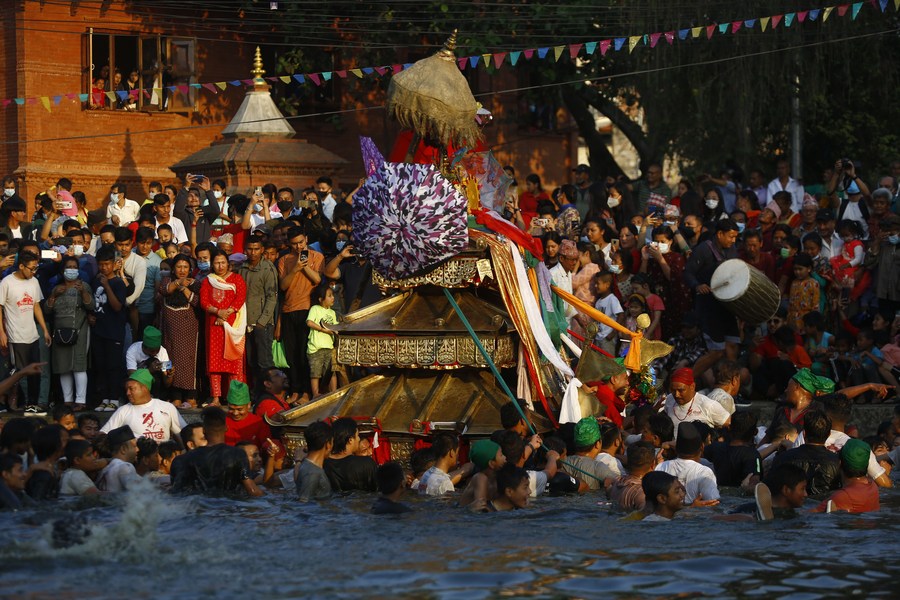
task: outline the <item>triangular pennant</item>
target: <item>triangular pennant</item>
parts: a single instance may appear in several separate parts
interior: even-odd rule
[[[265,77],[264,79],[270,82],[274,82],[272,83],[278,82],[279,78],[280,77],[274,76],[270,76],[272,77]]]
[[[668,44],[672,45],[674,43],[675,33],[674,31],[670,31],[664,33],[665,38],[668,43]]]
[[[346,70],[338,70],[334,72],[341,78],[344,79],[347,77],[348,71]]]
[[[232,80],[227,83],[232,86],[238,87],[242,85],[242,82],[239,80]]]
[[[58,95],[53,97],[53,101],[55,105],[59,105],[62,99],[62,96]]]
[[[101,104],[103,96],[102,93],[95,93],[94,96],[95,100],[95,104]],[[25,98],[15,98],[14,100],[16,104],[21,105],[25,104]]]
[[[770,17],[764,17],[760,19],[761,31],[765,32],[768,26],[770,21]]]
[[[809,19],[814,22],[817,20],[820,14],[820,9],[811,9],[809,12]]]
[[[570,44],[569,49],[570,58],[574,60],[579,54],[584,45],[585,44]]]
[[[124,90],[119,90],[115,92],[119,99],[123,101],[128,97],[128,92]]]
[[[228,84],[226,83],[228,82],[215,82],[216,87],[223,91],[225,90]]]
[[[554,61],[557,62],[563,53],[565,49],[565,45],[559,45],[561,46],[556,46],[553,48],[554,54]]]
[[[469,59],[469,63],[470,67],[475,68],[479,62],[480,56],[474,55],[476,56],[470,56]]]
[[[156,96],[161,96],[163,91],[163,88],[152,88],[153,94],[158,95]]]
[[[826,22],[831,14],[834,8],[835,7],[826,7],[824,10],[823,18],[823,22]]]
[[[716,25],[710,25],[706,27],[706,34],[708,39],[712,39],[711,38],[714,34],[716,27]]]
[[[303,74],[295,74],[294,73],[293,78],[296,82],[300,84],[304,84],[305,82],[305,78]]]
[[[736,21],[731,23],[731,33],[734,34],[738,32],[741,28],[743,26],[743,22],[739,21]]]
[[[601,55],[605,57],[605,55],[609,49],[612,43],[611,40],[604,40],[600,42]]]
[[[287,84],[291,83],[291,77],[289,76],[281,76],[278,78],[282,83]]]
[[[115,93],[113,92],[105,92],[106,97],[109,99],[110,103],[114,103],[117,101],[117,97]]]
[[[857,2],[852,5],[851,19],[854,20],[856,19],[859,13],[863,3],[861,2]]]
[[[757,19],[749,19],[744,21],[744,27],[748,29],[750,29],[754,28],[756,23]]]
[[[218,94],[216,86],[210,83],[204,83],[203,86],[205,88],[211,92],[215,94]],[[286,83],[290,81],[289,77],[285,78],[287,79]]]
[[[495,53],[493,56],[493,60],[495,68],[501,67],[505,59],[507,53],[504,52],[500,53]]]
[[[488,53],[481,55],[482,61],[486,68],[491,66],[492,56],[490,53]]]
[[[51,112],[50,98],[46,96],[41,96],[40,100],[45,109],[49,112]]]
[[[644,45],[649,45],[649,36],[648,34],[645,34],[642,36],[642,40]]]
[[[628,39],[629,53],[633,52],[634,49],[641,40],[643,36],[630,36]]]
[[[376,71],[373,67],[366,67],[361,69],[364,75],[370,75]]]
[[[625,39],[627,38],[616,38],[614,41],[614,50],[619,52],[624,45],[627,40]]]
[[[320,86],[321,84],[321,80],[319,74],[315,73],[310,73],[306,75],[313,81],[316,86]]]
[[[30,105],[35,105],[38,103],[38,99],[35,97],[30,97],[32,98],[27,98],[27,103]]]
[[[325,81],[330,81],[330,80],[332,76],[332,72],[322,72],[322,76]]]
[[[521,51],[514,51],[509,53],[510,59],[510,65],[515,66],[519,59],[522,53]]]
[[[843,17],[845,16],[849,8],[849,4],[845,4],[837,7],[838,11],[838,16]]]
[[[149,91],[150,90],[144,89],[143,92],[144,95],[147,100],[152,100],[152,97]]]
[[[678,31],[678,39],[684,41],[687,37],[690,32],[690,29],[682,29]]]
[[[523,51],[524,57],[525,55],[526,60],[531,60],[535,51],[534,49],[527,49]]]
[[[726,34],[729,28],[730,24],[728,23],[723,23],[718,25],[718,30],[720,34]]]
[[[888,5],[888,0],[879,0],[879,4],[882,12],[883,14],[885,12]]]
[[[772,28],[773,30],[777,28],[783,17],[783,15],[773,15],[772,18]]]
[[[89,94],[85,93],[83,94],[78,94],[78,97],[79,101],[83,102],[87,102],[89,97]]]
[[[391,65],[392,74],[396,74],[400,72],[404,69],[403,65],[398,63],[399,64],[395,64]]]
[[[179,91],[184,95],[188,94],[190,90],[189,86],[185,85],[181,85],[177,86]]]
[[[65,95],[67,99],[74,101],[75,99],[79,97],[79,94],[75,93],[66,93]]]
[[[589,56],[594,54],[596,50],[597,44],[597,42],[589,42],[585,44],[585,50],[587,54]]]
[[[389,69],[388,67],[380,66],[379,67],[375,67],[375,71],[381,76],[382,76],[387,73]]]
[[[460,70],[465,70],[468,60],[466,57],[462,57],[457,60],[458,66]]]
[[[693,38],[698,38],[701,34],[704,28],[700,27],[693,27],[695,28],[691,28],[692,39]]]
[[[8,106],[8,105],[12,103],[12,100],[10,99],[3,99],[2,102],[4,108]]]
[[[139,98],[141,90],[139,89],[136,89],[129,91],[129,95],[132,99],[136,101]]]
[[[362,78],[363,76],[363,72],[359,69],[351,69],[350,72],[354,74],[357,78]]]
[[[412,65],[413,67],[413,63],[405,63],[402,65],[404,70],[407,69],[409,69]]]
[[[799,23],[804,23],[809,13],[809,11],[801,11],[797,13],[797,19]]]
[[[795,17],[795,13],[786,13],[784,16],[785,27],[791,27],[792,24]]]
[[[662,35],[662,33],[652,33],[649,37],[649,44],[651,48],[655,48],[659,40]]]
[[[894,0],[894,4],[895,10],[900,11],[900,0]]]
[[[542,60],[546,58],[546,57],[549,52],[550,47],[545,47],[543,48],[538,48],[537,50],[538,58]]]
[[[240,81],[245,85],[249,86],[254,85],[254,80],[252,79],[245,79]]]

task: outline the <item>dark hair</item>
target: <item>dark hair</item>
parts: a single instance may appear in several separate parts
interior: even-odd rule
[[[107,244],[102,246],[97,250],[96,257],[96,262],[114,262],[116,259],[116,249],[111,245]]]
[[[120,193],[127,197],[127,188],[125,183],[121,182],[116,182],[110,187],[116,189],[116,193]]]
[[[158,453],[161,460],[166,460],[171,458],[179,451],[179,447],[177,443],[173,440],[169,440],[158,444]]]
[[[817,401],[823,404],[825,414],[834,421],[845,423],[851,418],[853,401],[844,394],[838,393],[825,395],[817,398]]]
[[[666,237],[670,241],[674,239],[674,235],[670,227],[664,225],[658,226],[653,229],[651,234],[654,239],[658,235]]]
[[[131,230],[127,227],[117,227],[114,233],[114,238],[115,242],[133,241],[133,235]]]
[[[555,215],[557,212],[557,210],[551,201],[545,200],[540,200],[537,204],[536,212],[538,215],[547,214]]]
[[[492,433],[491,440],[498,444],[502,452],[506,458],[507,464],[517,465],[523,455],[525,444],[523,439],[514,431],[510,430],[499,430]]]
[[[22,458],[15,454],[9,453],[0,454],[0,472],[9,472],[14,468],[16,464],[23,464]]]
[[[188,441],[193,441],[194,433],[195,429],[203,429],[203,424],[199,422],[194,422],[186,425],[181,431],[180,436],[186,451]]]
[[[639,441],[629,446],[626,453],[626,468],[630,471],[645,468],[653,464],[655,460],[656,454],[655,449],[650,442]]]
[[[567,452],[566,442],[560,437],[556,435],[552,435],[544,438],[544,445],[548,450],[552,450],[557,452],[561,456]]]
[[[323,183],[327,184],[329,187],[333,187],[333,180],[329,177],[325,176],[321,176],[323,177],[319,177],[316,181],[316,184]]]
[[[825,321],[824,317],[821,312],[816,311],[812,311],[803,315],[803,322],[805,326],[814,327],[817,329],[823,329]]]
[[[298,236],[302,236],[306,237],[306,231],[301,227],[293,227],[288,230],[286,238],[288,241]]]
[[[736,376],[740,375],[741,366],[737,362],[729,359],[721,359],[716,364],[714,368],[715,378],[715,383],[717,384],[730,383]]]
[[[68,468],[74,468],[74,462],[85,454],[88,450],[92,448],[91,443],[83,439],[73,439],[67,442],[65,449],[65,456]]]
[[[12,450],[13,446],[25,443],[30,444],[31,437],[36,428],[35,423],[29,419],[22,417],[11,419],[7,421],[0,432],[0,448],[8,451]]]
[[[662,471],[651,471],[644,475],[641,482],[641,486],[645,496],[646,501],[651,503],[655,507],[659,506],[657,498],[660,495],[667,495],[673,486],[678,480],[675,476],[669,474]]]
[[[155,237],[155,233],[152,229],[145,227],[139,227],[136,232],[135,237],[135,242],[140,243],[148,241],[152,241]]]
[[[674,440],[674,425],[671,418],[667,415],[663,413],[657,413],[649,417],[648,426],[651,433],[659,438],[662,443]]]
[[[773,341],[778,345],[784,346],[786,348],[791,348],[796,346],[796,337],[794,331],[790,325],[783,325],[775,330],[772,335]]]
[[[434,450],[430,447],[417,450],[410,455],[410,467],[414,476],[418,476],[428,470],[436,461]]]
[[[720,219],[716,222],[716,228],[715,226],[716,233],[729,232],[733,231],[737,232],[739,229],[736,222],[730,218],[726,218]]]
[[[53,424],[38,429],[31,434],[31,445],[36,457],[40,461],[46,460],[54,454],[62,449],[62,443],[61,436],[64,428],[57,424]]]
[[[333,440],[333,427],[323,421],[315,421],[305,428],[304,435],[307,445],[308,451],[315,451],[322,450],[326,446],[328,442]]]
[[[574,185],[570,184],[563,184],[559,189],[561,193],[565,195],[569,203],[573,203],[576,199],[577,191]]]
[[[762,241],[762,235],[760,231],[755,229],[749,229],[744,232],[744,241],[746,242],[747,240],[752,238],[757,240]]]
[[[220,434],[224,433],[227,428],[227,414],[221,407],[215,406],[211,406],[202,410],[201,415],[202,428],[205,436],[209,437],[209,433]]]
[[[440,459],[448,455],[454,450],[458,449],[459,445],[459,441],[457,436],[449,432],[440,432],[433,437],[432,446],[435,458]]]
[[[21,251],[18,257],[18,264],[25,264],[33,262],[38,262],[40,258],[36,254],[29,251]]]
[[[613,423],[605,423],[600,427],[601,435],[601,448],[609,448],[616,440],[621,438],[621,431],[618,426]]]
[[[636,407],[631,414],[633,421],[633,431],[640,433],[647,424],[650,417],[654,412],[651,405],[647,404],[642,406]]]
[[[773,229],[773,233],[779,231],[784,233],[786,237],[792,235],[793,231],[788,225],[784,224],[776,224]]]
[[[59,404],[54,405],[50,412],[51,420],[57,423],[66,416],[70,415],[74,415],[74,411],[72,407],[62,403],[57,403]],[[74,258],[73,256],[68,258]]]
[[[326,296],[328,291],[331,289],[327,281],[323,279],[323,284],[315,288],[314,292],[314,296],[316,303],[321,305],[324,300]]]
[[[782,491],[785,486],[791,488],[795,487],[802,482],[807,481],[806,470],[795,464],[786,462],[773,467],[766,475],[763,481],[770,490],[773,497],[778,497],[783,495]]]
[[[751,210],[757,211],[760,210],[759,201],[758,197],[756,193],[749,189],[745,189],[738,192],[738,197],[742,197],[747,199],[751,205]]]
[[[816,408],[811,408],[805,413],[803,429],[806,443],[819,444],[824,444],[829,436],[831,429],[832,421],[823,410]]]
[[[349,417],[343,417],[333,421],[332,425],[333,435],[333,445],[332,454],[338,454],[345,451],[350,440],[356,435],[358,428],[356,421]]]
[[[523,480],[527,480],[530,477],[525,469],[517,466],[513,463],[508,462],[497,472],[496,479],[497,489],[498,495],[502,496],[507,489],[515,490],[521,484]]]
[[[839,233],[844,230],[848,230],[857,237],[861,237],[863,234],[861,226],[857,221],[848,219],[844,219],[839,222],[836,229]]]
[[[137,439],[137,459],[142,460],[154,455],[154,454],[158,454],[159,446],[156,441],[146,437],[141,437]]]
[[[550,231],[545,233],[542,239],[542,242],[545,246],[548,241],[552,241],[559,245],[561,244],[563,238],[561,236],[557,231]]]
[[[535,184],[537,187],[538,191],[542,191],[542,184],[540,176],[536,174],[532,173],[526,176],[525,181]]]
[[[96,414],[92,413],[83,413],[78,416],[77,421],[77,425],[79,430],[89,421],[96,422],[99,428],[100,422],[100,418]]]
[[[174,232],[170,224],[166,223],[156,226],[156,230],[157,234],[162,231],[168,231],[174,233]]]
[[[525,412],[521,402],[516,400],[519,404],[518,408],[513,401],[508,402],[501,407],[500,412],[500,418],[502,429],[510,429],[516,426],[523,418],[521,414]]]
[[[813,262],[812,257],[804,253],[800,253],[794,256],[793,266],[798,266],[805,267],[811,269],[813,268]]]
[[[388,461],[378,467],[375,477],[377,486],[379,491],[382,495],[388,495],[395,492],[402,486],[405,479],[405,474],[402,467],[398,461]]]
[[[757,431],[757,417],[753,412],[746,410],[739,410],[732,414],[731,424],[729,428],[731,439],[746,442],[753,442]]]

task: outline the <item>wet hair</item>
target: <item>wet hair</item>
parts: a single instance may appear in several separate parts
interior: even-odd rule
[[[639,441],[628,447],[626,454],[626,468],[630,471],[645,468],[653,464],[656,457],[655,449],[650,442]]]
[[[641,482],[641,486],[645,496],[646,501],[652,503],[655,509],[658,505],[657,497],[660,495],[667,495],[674,484],[678,481],[676,477],[662,471],[651,471],[644,475]]]
[[[377,486],[379,491],[382,495],[388,495],[394,493],[402,486],[405,479],[405,474],[402,467],[398,461],[388,461],[378,467],[375,477]]]
[[[530,477],[525,469],[517,466],[513,463],[508,462],[497,472],[496,479],[497,489],[498,495],[502,496],[507,489],[515,490],[521,484],[523,480],[527,480]]]
[[[339,454],[345,451],[350,440],[356,435],[358,428],[356,421],[349,417],[344,417],[334,420],[332,424],[333,436],[333,445],[332,454]]]
[[[853,401],[844,394],[840,393],[833,393],[816,398],[823,405],[825,414],[834,421],[846,423],[851,418]]]
[[[731,424],[729,430],[731,439],[745,442],[752,443],[756,434],[758,421],[757,417],[753,412],[746,410],[739,410],[732,414]]]
[[[33,432],[31,436],[31,445],[36,457],[40,461],[46,460],[56,453],[62,450],[62,442],[61,438],[62,432],[66,430],[60,425],[56,424],[43,427]]]
[[[806,471],[798,465],[791,463],[784,463],[775,466],[767,473],[763,481],[770,490],[773,497],[779,497],[783,495],[782,491],[785,486],[792,488],[807,480]]]
[[[829,436],[832,424],[831,420],[824,411],[818,408],[812,408],[804,415],[804,423],[803,430],[806,443],[819,444],[824,444]]]
[[[14,468],[16,464],[23,464],[21,457],[15,454],[9,453],[0,454],[0,472],[10,472]]]
[[[525,411],[521,401],[517,400],[515,401],[520,403],[518,408],[513,401],[508,402],[501,407],[500,414],[501,425],[503,429],[510,429],[516,426],[523,419],[522,415]],[[520,413],[520,408],[522,409]]]
[[[740,375],[741,366],[737,362],[729,359],[721,359],[716,364],[714,368],[715,378],[716,385],[729,383],[736,377]]]
[[[74,415],[74,411],[72,407],[61,403],[57,403],[59,404],[54,405],[50,412],[51,420],[57,423],[63,418],[69,415]]]
[[[158,453],[161,460],[166,460],[170,459],[175,456],[179,449],[178,443],[172,440],[166,441],[158,444]]]
[[[34,422],[29,419],[22,417],[11,419],[7,421],[0,432],[0,448],[10,451],[14,446],[25,443],[30,444],[31,437],[36,428]]]
[[[316,451],[324,449],[328,442],[333,440],[334,435],[332,426],[322,421],[317,421],[307,426],[304,432],[304,437],[309,451]]]
[[[221,407],[215,406],[211,406],[202,410],[201,417],[202,427],[205,435],[209,438],[209,432],[221,435],[227,430],[226,412]]]
[[[417,450],[410,455],[410,467],[414,476],[418,477],[435,464],[436,460],[435,454],[433,448],[430,447]]]
[[[613,423],[605,423],[600,426],[601,434],[601,448],[607,448],[612,446],[616,439],[620,439],[622,433],[619,427]]]
[[[491,440],[498,444],[505,457],[508,464],[517,464],[524,454],[525,442],[517,433],[511,430],[499,430],[492,433]]]
[[[567,452],[566,443],[560,436],[553,435],[544,439],[544,446],[549,450],[555,451],[561,456]]]
[[[86,440],[80,439],[72,439],[66,444],[64,456],[65,455],[68,468],[74,468],[75,461],[85,455],[86,452],[92,448],[91,443]]]
[[[650,416],[648,423],[648,427],[651,433],[659,438],[661,443],[665,443],[674,439],[674,425],[670,417],[663,413],[657,413]]]
[[[143,460],[156,454],[158,454],[159,446],[156,441],[146,437],[141,437],[137,439],[137,460]]]
[[[459,440],[457,436],[449,432],[440,432],[434,436],[432,443],[432,448],[436,459],[441,459],[448,455],[454,450],[458,449],[459,445]]]

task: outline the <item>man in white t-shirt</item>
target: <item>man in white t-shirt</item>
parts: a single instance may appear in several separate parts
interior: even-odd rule
[[[129,427],[122,426],[108,431],[107,442],[112,454],[112,458],[108,465],[101,471],[97,478],[97,489],[104,492],[118,492],[125,491],[142,479],[137,473],[134,464],[137,457],[137,446],[135,436]]]
[[[148,368],[154,359],[158,361],[162,364],[166,363],[170,360],[167,351],[162,345],[162,334],[160,330],[153,326],[148,326],[143,331],[142,341],[131,344],[126,351],[125,359],[126,363],[126,368],[129,375],[138,369],[143,368]]]
[[[418,484],[418,491],[419,495],[436,496],[441,496],[455,491],[455,485],[472,472],[473,466],[470,462],[457,470],[458,456],[458,438],[450,432],[441,432],[434,436],[431,448],[435,452],[436,460],[435,464],[424,473]]]
[[[674,371],[670,379],[670,394],[666,397],[664,409],[676,427],[676,437],[679,424],[684,422],[701,421],[711,427],[718,428],[726,427],[730,422],[731,416],[721,404],[697,392],[692,369],[688,367]]]
[[[34,276],[38,268],[39,260],[37,255],[27,251],[19,254],[17,270],[0,281],[0,307],[0,349],[8,351],[14,367],[20,369],[39,360],[39,333],[36,326],[40,326],[46,345],[50,346],[51,338],[40,305],[43,296],[38,281]],[[28,377],[28,397],[25,412],[34,415],[43,411],[38,406],[40,386],[40,375]]]
[[[138,369],[131,374],[126,384],[126,394],[129,404],[119,407],[100,430],[105,433],[122,426],[129,426],[135,437],[146,437],[162,443],[176,437],[187,424],[172,403],[153,398],[150,392],[154,376],[146,369]]]
[[[798,181],[791,177],[791,167],[790,162],[785,157],[778,160],[776,167],[776,178],[770,181],[767,187],[767,197],[771,201],[776,193],[784,190],[792,195],[791,210],[796,213],[800,213],[804,192],[804,188]]]
[[[126,186],[122,183],[114,183],[110,189],[110,201],[107,207],[107,218],[113,225],[125,227],[137,219],[140,211],[140,205],[135,201],[126,198]]]
[[[156,229],[163,224],[167,224],[172,228],[173,240],[175,243],[180,244],[190,241],[189,237],[183,222],[180,218],[171,215],[172,207],[167,196],[163,194],[158,194],[154,199],[153,205],[156,222]]]
[[[685,487],[685,495],[684,504],[689,505],[706,506],[718,504],[719,494],[716,478],[713,470],[699,462],[703,450],[703,446],[700,434],[692,422],[684,422],[679,425],[677,429],[676,451],[677,455],[676,459],[664,461],[657,466],[655,470],[665,472],[678,478]]]

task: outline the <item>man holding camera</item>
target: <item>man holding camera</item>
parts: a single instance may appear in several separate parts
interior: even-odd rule
[[[306,350],[309,334],[309,328],[306,323],[311,303],[311,297],[315,287],[321,283],[324,258],[323,254],[307,248],[307,237],[303,228],[295,227],[288,231],[288,241],[291,251],[280,258],[277,265],[280,282],[280,288],[284,293],[284,298],[280,331],[286,359],[290,366],[291,391],[303,394],[310,391],[309,365]]]

